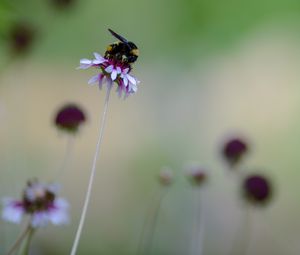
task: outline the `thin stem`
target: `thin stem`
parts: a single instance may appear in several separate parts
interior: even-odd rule
[[[100,151],[100,146],[102,142],[105,124],[106,120],[108,105],[111,88],[111,86],[108,86],[105,101],[103,113],[101,121],[100,128],[99,136],[98,140],[94,157],[88,185],[84,203],[78,227],[74,241],[71,252],[71,255],[75,255],[76,253],[80,238],[82,230],[86,216],[86,214],[90,199],[92,187],[93,182],[96,168],[96,165]]]
[[[154,208],[152,217],[150,220],[150,224],[149,228],[147,241],[145,247],[145,252],[142,254],[151,254],[153,242],[154,237],[159,213],[163,198],[166,193],[167,189],[163,189],[161,192],[161,194],[159,195],[157,203]]]
[[[30,250],[30,246],[33,235],[35,233],[35,229],[31,227],[29,227],[29,231],[26,243],[25,242],[24,250],[22,254],[25,255],[29,255]]]
[[[20,235],[10,249],[6,254],[6,255],[10,255],[14,254],[19,247],[22,242],[25,238],[29,232],[31,227],[30,226],[30,222],[25,229]]]
[[[64,156],[63,160],[59,169],[56,175],[56,179],[61,179],[65,172],[68,164],[70,160],[71,153],[73,148],[74,141],[74,137],[73,135],[69,135],[67,139],[68,139],[66,145]]]
[[[145,218],[143,223],[142,228],[141,234],[140,234],[138,243],[137,250],[136,254],[139,255],[141,252],[143,245],[145,241],[145,237],[147,228],[150,222],[153,208],[155,206],[156,198],[156,191],[153,195],[152,201],[151,201],[148,209],[147,210]]]
[[[193,238],[192,236],[192,254],[194,254],[201,255],[203,251],[203,247],[204,235],[205,225],[203,205],[202,201],[203,199],[202,192],[205,192],[201,189],[198,188],[200,187],[194,187],[196,188],[194,196],[195,204],[195,234]]]
[[[251,230],[252,214],[251,216],[252,211],[250,205],[246,205],[245,212],[243,216],[244,220],[243,220],[242,224],[239,225],[237,230],[235,232],[235,237],[229,254],[227,255],[238,254],[244,254],[244,255],[248,254],[248,252],[250,245]]]

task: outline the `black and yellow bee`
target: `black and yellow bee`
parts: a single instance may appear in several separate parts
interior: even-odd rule
[[[122,63],[131,65],[130,64],[135,62],[137,60],[139,53],[139,51],[137,47],[134,43],[127,40],[123,37],[116,33],[110,29],[108,29],[111,34],[116,38],[119,40],[119,41],[109,45],[106,50],[104,57],[107,59],[115,60]]]

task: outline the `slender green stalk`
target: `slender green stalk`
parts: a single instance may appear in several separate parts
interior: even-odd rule
[[[29,255],[31,242],[32,240],[33,234],[35,233],[35,229],[31,227],[29,227],[29,230],[26,242],[24,248],[23,252],[20,254],[25,255]]]
[[[73,148],[74,142],[74,136],[72,135],[70,135],[66,138],[68,139],[66,145],[64,156],[63,160],[59,169],[56,175],[56,179],[61,179],[63,176],[66,170],[67,166],[70,161],[71,153]]]
[[[100,129],[99,136],[93,161],[92,167],[91,171],[88,185],[86,194],[82,211],[79,224],[73,244],[72,249],[70,255],[75,255],[77,251],[77,249],[81,235],[86,216],[87,210],[89,204],[92,188],[93,183],[96,170],[96,165],[100,151],[100,147],[102,142],[104,130],[107,114],[109,99],[111,88],[111,86],[108,86],[105,100],[103,113],[100,125]]]
[[[194,255],[202,255],[203,251],[204,234],[205,226],[205,218],[203,204],[203,189],[199,188],[200,187],[195,187],[194,194],[194,202],[195,210],[194,217],[195,221],[194,226],[194,232],[195,232],[191,239],[192,241],[192,245],[191,254]]]
[[[30,224],[28,224],[25,229],[20,235],[12,246],[6,254],[7,255],[11,255],[15,253],[21,244],[24,239],[25,239],[27,235],[30,231]]]
[[[147,233],[145,228],[145,231],[143,239],[145,239],[144,242],[145,242],[144,251],[140,254],[142,255],[147,254],[151,254],[153,245],[153,241],[155,234],[155,230],[156,230],[159,213],[163,199],[167,191],[167,188],[163,187],[160,191],[152,209],[149,216],[149,224]],[[144,227],[146,228],[147,226]]]
[[[251,253],[249,253],[251,234],[252,214],[252,209],[250,205],[246,205],[245,212],[243,216],[243,220],[241,224],[239,224],[238,228],[235,232],[235,238],[234,238],[232,246],[228,255],[232,255],[237,254],[239,255],[242,254],[246,255]]]

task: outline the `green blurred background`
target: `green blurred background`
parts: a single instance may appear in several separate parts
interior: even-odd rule
[[[81,58],[91,58],[94,51],[104,53],[106,46],[114,40],[106,29],[111,28],[137,44],[140,50],[140,56],[132,72],[141,81],[137,94],[124,101],[115,94],[111,97],[108,120],[90,207],[78,254],[135,254],[144,219],[155,192],[161,188],[157,183],[157,175],[162,166],[167,165],[174,169],[175,181],[163,201],[154,238],[152,255],[179,255],[190,254],[190,244],[193,237],[195,193],[185,178],[182,167],[187,163],[196,161],[208,170],[209,181],[202,190],[205,215],[204,255],[227,255],[243,222],[245,212],[240,199],[237,179],[228,173],[219,153],[223,143],[229,135],[241,135],[250,141],[251,152],[242,171],[263,173],[271,177],[275,189],[272,203],[265,208],[253,211],[248,254],[299,254],[300,206],[298,199],[299,188],[300,114],[300,29],[300,2],[295,0],[267,0],[237,1],[185,0],[119,1],[77,0],[65,8],[56,9],[50,0],[0,0],[1,57],[0,84],[0,195],[19,197],[26,180],[35,176],[44,181],[52,181],[62,161],[68,137],[54,128],[53,119],[58,108],[69,101],[83,106],[88,117],[87,123],[75,138],[71,159],[63,177],[58,180],[63,186],[62,195],[70,200],[72,224],[64,227],[49,227],[39,230],[33,242],[33,254],[68,254],[75,234],[94,152],[105,93],[87,85],[87,81],[96,70],[76,70]],[[25,55],[12,57],[8,37],[13,22],[25,22],[34,26],[35,38],[31,50]],[[7,249],[19,233],[21,226],[0,222],[0,253]]]

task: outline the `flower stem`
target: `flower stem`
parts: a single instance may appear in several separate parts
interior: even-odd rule
[[[91,194],[92,186],[95,174],[97,159],[98,161],[98,156],[100,152],[100,146],[102,142],[103,136],[107,113],[109,99],[111,88],[111,84],[107,89],[103,113],[101,121],[100,128],[99,136],[98,140],[94,157],[88,185],[84,203],[81,215],[80,220],[76,234],[73,244],[72,249],[70,255],[75,255],[76,253],[80,238],[82,230],[86,216],[87,210],[88,207]]]
[[[30,250],[30,246],[33,235],[35,233],[35,229],[31,227],[29,227],[28,235],[27,240],[25,244],[24,249],[22,253],[22,255],[29,255]]]
[[[64,173],[66,170],[68,164],[70,160],[71,154],[73,147],[74,141],[74,137],[75,136],[71,135],[66,138],[68,139],[67,141],[64,156],[63,160],[59,169],[56,175],[56,179],[61,179],[63,177]]]
[[[142,235],[139,244],[138,250],[138,254],[151,254],[154,236],[160,209],[162,202],[163,199],[167,191],[167,189],[162,189],[158,195],[157,200],[154,201],[154,203],[153,207],[151,211],[149,211],[148,224],[149,229],[148,230],[148,234],[146,237],[147,221],[145,221],[143,228]],[[144,251],[143,251],[142,247],[144,241],[145,243]]]
[[[22,232],[15,242],[10,249],[6,254],[7,255],[11,255],[15,253],[19,247],[22,242],[30,231],[30,225],[29,223],[23,232]]]
[[[243,254],[245,255],[249,253],[250,243],[251,231],[252,215],[252,207],[251,209],[249,205],[247,205],[243,216],[243,221],[239,226],[238,224],[238,228],[235,233],[235,237],[229,254],[227,255],[238,254]]]
[[[191,239],[192,241],[192,250],[191,254],[194,255],[194,254],[201,255],[203,252],[204,231],[205,229],[204,222],[205,224],[204,218],[203,201],[202,203],[203,197],[203,193],[202,195],[203,190],[196,187],[196,189],[194,192],[194,197],[195,213],[194,217],[195,221],[194,228],[195,226],[195,232],[194,237],[193,235]]]

